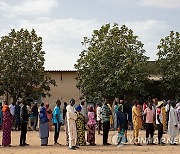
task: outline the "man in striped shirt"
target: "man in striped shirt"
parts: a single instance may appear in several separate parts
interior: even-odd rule
[[[111,145],[107,142],[108,140],[108,135],[110,127],[110,115],[112,115],[112,113],[110,109],[107,104],[107,99],[102,107],[102,115],[103,129],[103,145],[108,146],[106,145]]]

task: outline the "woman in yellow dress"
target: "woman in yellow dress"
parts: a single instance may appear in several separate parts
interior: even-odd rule
[[[132,109],[132,114],[133,128],[133,137],[135,140],[134,145],[141,146],[141,145],[142,144],[138,143],[139,129],[143,128],[142,127],[142,115],[137,106],[138,105],[138,101],[136,99],[134,102],[134,105]]]
[[[166,120],[166,112],[164,104],[162,108],[161,107],[162,116],[162,120],[163,128],[163,132],[166,132],[167,131]]]
[[[110,115],[110,128],[113,128],[114,123],[113,122],[113,117],[114,116]],[[112,114],[113,112],[112,108],[110,104],[107,104],[111,111]]]

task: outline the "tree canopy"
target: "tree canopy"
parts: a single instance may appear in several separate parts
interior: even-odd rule
[[[112,27],[110,24],[107,24],[102,26],[99,30],[94,30],[91,38],[84,37],[84,39],[82,43],[86,48],[81,52],[80,57],[75,65],[78,74],[77,78],[78,82],[77,86],[82,92],[85,97],[90,96],[97,98],[113,98],[121,96],[129,92],[133,95],[142,92],[144,89],[145,82],[147,78],[148,74],[146,70],[146,63],[148,59],[144,54],[145,52],[142,42],[138,40],[138,37],[133,34],[133,31],[124,25],[119,28],[118,24],[114,24]]]
[[[34,29],[30,32],[27,30],[22,29],[16,32],[13,28],[7,36],[3,36],[0,40],[0,90],[1,94],[8,93],[13,98],[14,103],[20,98],[26,98],[30,97],[35,98],[41,96],[45,97],[46,95],[50,95],[49,90],[50,92],[50,84],[55,85],[55,81],[46,75],[44,71],[44,60],[45,62],[44,56],[45,52],[42,49],[42,38],[38,37]]]
[[[180,36],[179,32],[170,31],[170,34],[164,38],[163,37],[160,41],[160,43],[158,46],[158,54],[157,52],[158,57],[159,73],[161,74],[162,78],[162,88],[171,92],[175,95],[175,94],[180,92]]]

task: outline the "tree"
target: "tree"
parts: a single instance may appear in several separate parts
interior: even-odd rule
[[[80,57],[74,67],[77,69],[77,78],[78,82],[77,86],[82,92],[85,97],[90,96],[94,98],[113,98],[121,96],[131,92],[131,95],[134,95],[143,91],[144,89],[144,85],[148,75],[145,68],[148,57],[144,56],[145,51],[143,48],[143,44],[139,41],[137,36],[134,36],[133,31],[124,25],[119,28],[118,24],[114,24],[111,28],[110,23],[102,26],[99,30],[94,30],[91,38],[84,37],[84,41],[82,43],[86,48],[81,52]]]
[[[34,29],[30,32],[26,30],[21,29],[20,31],[16,31],[13,28],[9,34],[9,35],[2,37],[0,41],[0,90],[1,94],[7,93],[13,98],[13,102],[16,102],[20,98],[24,99],[30,97],[36,98],[40,95],[44,97],[51,94],[49,93],[50,89],[50,84],[55,85],[55,80],[52,79],[45,74],[43,65],[45,60],[44,57],[45,52],[42,49],[42,38],[38,37]]]
[[[164,38],[163,37],[160,41],[160,43],[158,46],[158,54],[157,52],[158,57],[159,73],[161,74],[162,78],[162,88],[173,93],[175,99],[175,95],[180,92],[180,36],[179,32],[170,31],[170,34]]]

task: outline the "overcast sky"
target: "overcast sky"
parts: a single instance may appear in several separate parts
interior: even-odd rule
[[[63,70],[70,69],[74,69],[74,64],[83,48],[81,44],[84,36],[90,37],[94,29],[99,29],[103,24],[110,23],[117,23],[120,25],[125,24],[134,31],[135,35],[138,35],[140,40],[145,44],[146,55],[152,60],[156,59],[156,48],[160,39],[168,35],[170,30],[180,31],[180,0],[0,0],[0,37],[8,34],[13,27],[17,30],[22,28],[31,30],[33,28],[36,30],[37,34],[43,38],[43,49],[46,53],[45,58],[46,59],[45,66],[47,70],[54,70],[58,69]]]

